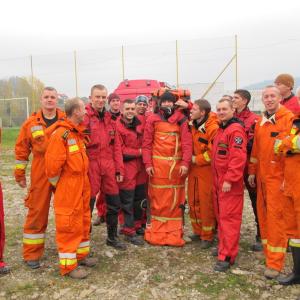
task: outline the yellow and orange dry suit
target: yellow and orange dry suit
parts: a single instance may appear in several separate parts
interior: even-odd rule
[[[28,194],[25,200],[25,205],[28,209],[26,220],[24,225],[23,244],[23,257],[25,261],[32,260],[39,260],[43,254],[45,239],[45,232],[47,228],[50,202],[52,192],[52,188],[45,175],[45,168],[44,157],[50,136],[54,129],[55,123],[47,127],[41,110],[36,113],[33,113],[23,124],[16,142],[15,149],[15,154],[16,162],[14,174],[17,182],[25,180],[25,172],[31,152],[33,156],[32,161],[30,179],[30,185]],[[63,112],[57,109],[57,120],[62,119],[66,116]]]
[[[68,120],[57,123],[58,128],[53,134],[50,139],[48,148],[45,155],[46,174],[49,180],[56,188],[54,199],[54,204],[56,231],[56,241],[59,254],[60,270],[62,275],[69,273],[77,267],[77,261],[83,259],[89,254],[90,244],[89,234],[91,221],[90,214],[90,185],[88,177],[88,159],[84,144],[84,137],[81,133],[79,127],[74,125],[71,121]]]
[[[176,111],[173,115],[166,120],[163,116],[158,113],[148,117],[145,127],[143,145],[143,159],[145,163],[146,169],[152,166],[154,170],[154,175],[149,178],[149,192],[151,220],[146,229],[144,239],[150,243],[156,245],[184,246],[183,233],[183,218],[185,198],[185,182],[186,176],[180,176],[179,171],[181,166],[189,167],[192,154],[192,144],[191,135],[188,129],[187,119],[180,111]]]
[[[292,122],[293,114],[283,106],[280,106],[279,110],[270,117],[265,113],[258,121],[255,127],[253,148],[251,154],[248,173],[256,175],[257,181],[257,208],[262,244],[263,244],[267,267],[278,271],[282,271],[287,245],[287,238],[285,233],[283,215],[283,206],[285,196],[281,188],[283,181],[283,158],[274,154],[274,148],[275,140],[284,137],[289,130]]]
[[[206,119],[199,123],[198,125],[196,121],[190,121],[193,143],[193,162],[190,169],[188,177],[188,198],[190,218],[194,233],[198,235],[203,240],[211,241],[213,238],[213,233],[215,226],[215,218],[212,195],[212,181],[211,158],[211,143],[219,127],[218,121],[216,115],[210,112]]]

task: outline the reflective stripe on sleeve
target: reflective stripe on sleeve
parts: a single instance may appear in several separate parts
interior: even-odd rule
[[[282,140],[276,139],[274,145],[274,153],[277,154],[279,153],[279,149],[282,144]]]
[[[250,162],[255,164],[259,161],[255,158],[253,157],[250,157]]]
[[[204,156],[205,161],[210,162],[211,160],[211,159],[207,151],[203,153],[203,158]]]
[[[293,152],[300,152],[300,138],[298,135],[296,136],[292,139],[292,146]]]
[[[202,230],[208,232],[212,231],[214,228],[213,226],[202,226]]]
[[[17,160],[15,162],[15,169],[22,169],[20,170],[26,169],[28,162],[29,161],[25,161]]]

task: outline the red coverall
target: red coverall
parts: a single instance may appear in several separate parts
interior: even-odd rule
[[[0,185],[0,268],[5,267],[6,265],[3,260],[4,249],[5,239],[5,234],[4,217],[4,213],[3,200],[3,196],[1,184]]]
[[[247,137],[247,163],[245,167],[244,176],[244,183],[247,189],[251,202],[255,218],[256,225],[257,229],[256,231],[257,235],[256,234],[257,239],[260,239],[259,225],[257,213],[257,197],[256,188],[253,188],[249,185],[248,180],[248,165],[250,160],[250,156],[253,144],[254,135],[254,131],[255,125],[259,117],[259,116],[252,112],[250,110],[247,106],[244,110],[239,113],[235,113],[235,117],[236,117],[241,120],[244,124]]]
[[[144,239],[152,244],[159,245],[184,246],[183,233],[183,221],[185,197],[185,177],[180,177],[179,172],[180,166],[184,166],[189,167],[192,155],[192,138],[188,128],[187,119],[180,111],[176,111],[166,120],[159,112],[148,117],[145,127],[143,145],[143,159],[146,169],[149,167],[154,167],[154,175],[149,178],[149,192],[151,220],[146,229]]]
[[[190,123],[191,127],[193,143],[193,154],[195,158],[188,175],[188,196],[190,220],[193,228],[193,232],[199,236],[201,240],[205,240],[212,241],[213,237],[213,231],[215,227],[215,219],[212,195],[212,182],[211,159],[211,143],[219,127],[219,126],[215,113],[210,113],[206,121],[198,125],[195,121]]]
[[[143,212],[141,208],[141,203],[146,197],[146,187],[147,175],[142,160],[142,151],[141,153],[144,125],[144,118],[138,116],[133,119],[133,122],[129,124],[122,118],[117,121],[117,130],[119,134],[122,148],[124,167],[125,170],[123,182],[119,183],[120,195],[124,217],[124,225],[121,231],[125,234],[130,235],[135,234],[136,230],[140,228],[142,224],[142,218]]]
[[[103,116],[100,117],[98,112],[92,108],[91,104],[87,104],[86,109],[87,113],[85,117],[84,124],[90,136],[90,141],[87,146],[87,152],[89,159],[89,177],[91,185],[91,197],[95,199],[96,196],[99,192],[105,194],[107,208],[106,221],[108,225],[117,226],[118,222],[117,216],[120,209],[119,189],[116,180],[116,174],[124,175],[124,169],[121,145],[119,135],[116,131],[115,124],[111,119],[111,115],[107,112],[104,112]]]
[[[89,232],[91,219],[90,214],[90,185],[88,177],[88,159],[83,140],[84,136],[80,132],[80,128],[75,126],[70,120],[57,122],[57,129],[51,137],[45,156],[45,160],[46,174],[49,180],[56,188],[54,199],[54,205],[56,229],[56,239],[59,256],[61,274],[64,275],[74,270],[77,266],[77,260],[83,259],[89,254],[90,246]]]
[[[31,181],[28,195],[25,200],[25,206],[29,209],[24,226],[23,243],[23,256],[25,261],[32,260],[39,260],[42,255],[44,250],[45,234],[48,222],[48,217],[52,188],[45,175],[44,155],[48,144],[49,138],[54,129],[55,124],[47,128],[42,115],[42,111],[40,110],[27,119],[22,126],[16,142],[15,149],[16,166],[15,167],[15,178],[18,183],[25,179],[25,170],[28,163],[31,152],[33,155],[30,177]],[[58,120],[64,118],[64,113],[57,109],[57,114]]]
[[[227,122],[225,126],[221,125],[213,141],[212,159],[213,181],[213,192],[215,212],[218,225],[218,236],[219,240],[218,249],[218,260],[224,261],[226,260],[233,264],[238,253],[238,249],[240,234],[240,230],[242,219],[244,189],[243,182],[243,175],[247,156],[246,149],[247,139],[245,130],[238,119],[233,118]],[[223,193],[222,188],[224,181],[231,183],[231,190]]]
[[[300,105],[298,97],[297,97],[292,93],[289,97],[282,100],[281,103],[284,106],[291,111],[296,115],[300,113]]]
[[[99,192],[98,196],[97,194],[96,203],[97,215],[100,217],[105,217],[106,215],[106,210],[105,195],[103,193]],[[109,112],[111,115],[111,120],[116,122],[120,115],[120,113],[112,113],[110,110]]]
[[[255,128],[254,142],[251,154],[249,168],[249,174],[256,175],[257,183],[257,207],[261,237],[264,248],[264,252],[266,257],[266,266],[271,269],[281,271],[283,267],[287,244],[287,240],[284,229],[283,210],[283,204],[286,200],[281,188],[283,180],[283,158],[274,154],[274,144],[276,139],[281,139],[287,135],[291,125],[293,114],[282,105],[277,112],[269,118],[264,115],[259,119]]]

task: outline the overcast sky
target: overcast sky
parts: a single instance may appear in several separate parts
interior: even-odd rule
[[[288,72],[296,76],[300,76],[300,1],[265,0],[239,1],[162,0],[94,1],[90,0],[80,1],[54,0],[50,1],[22,0],[1,1],[0,36],[0,78],[16,75],[22,76],[30,75],[30,66],[29,55],[33,55],[34,74],[47,85],[53,85],[70,96],[75,95],[73,50],[77,49],[79,92],[81,96],[87,95],[89,87],[94,83],[101,82],[108,85],[112,90],[122,78],[120,52],[120,46],[125,44],[125,77],[130,79],[142,77],[170,81],[173,85],[176,79],[174,61],[175,40],[179,40],[180,83],[197,82],[212,82],[234,53],[234,34],[238,35],[239,86],[243,86],[266,79],[272,79],[280,72]],[[234,68],[230,67],[220,79],[231,89],[234,85]]]

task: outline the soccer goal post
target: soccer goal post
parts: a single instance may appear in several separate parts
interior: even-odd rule
[[[20,127],[25,120],[29,117],[29,101],[28,97],[21,97],[17,98],[8,98],[0,99],[0,117],[2,120],[2,126],[5,127]]]

